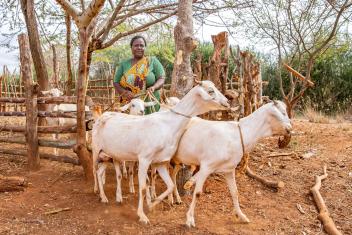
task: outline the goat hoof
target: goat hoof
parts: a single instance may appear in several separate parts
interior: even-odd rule
[[[187,219],[186,224],[188,228],[196,227],[195,226],[195,222],[193,217],[191,217]]]
[[[108,203],[108,199],[105,197],[106,198],[101,198],[101,202],[104,203]]]
[[[118,204],[122,204],[123,201],[122,198],[120,199],[116,199],[116,203]]]
[[[139,220],[141,223],[146,225],[150,223],[149,219],[144,215],[145,216],[141,216]]]
[[[235,217],[236,222],[241,223],[250,223],[250,221],[247,217],[246,215],[242,214],[240,215],[236,215],[236,219]]]
[[[184,189],[187,190],[191,189],[192,185],[193,187],[193,182],[191,181],[187,181],[184,186]]]
[[[181,205],[182,204],[182,200],[176,200],[176,205]]]

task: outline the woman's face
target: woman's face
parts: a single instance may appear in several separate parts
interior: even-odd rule
[[[145,44],[143,39],[141,38],[137,38],[139,39],[134,40],[132,44],[132,48],[131,48],[133,56],[138,59],[143,57],[144,56]]]

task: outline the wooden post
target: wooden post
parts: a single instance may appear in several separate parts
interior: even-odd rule
[[[263,84],[262,79],[261,66],[259,63],[258,68],[258,84],[259,88],[258,93],[257,100],[259,107],[262,105],[263,101]]]
[[[30,170],[35,170],[39,169],[40,165],[40,160],[38,150],[38,143],[37,128],[38,122],[37,111],[37,100],[38,86],[32,86],[32,75],[30,59],[29,43],[28,38],[25,34],[20,34],[18,37],[20,49],[21,73],[25,82],[26,98],[26,136],[27,146],[28,162],[28,166]]]
[[[238,88],[240,96],[239,95],[240,111],[240,118],[244,117],[244,92],[243,75],[243,61],[241,57],[241,52],[239,46],[237,48],[237,62],[238,60],[237,66],[239,66],[238,71],[239,71],[239,75]]]
[[[53,57],[53,71],[54,69],[53,74],[52,81],[51,81],[53,85],[53,87],[58,88],[59,88],[59,62],[58,62],[56,50],[55,45],[52,45]]]
[[[3,76],[0,76],[0,99],[2,96],[2,84]],[[1,102],[0,105],[0,112],[6,111],[3,109],[3,105]]]

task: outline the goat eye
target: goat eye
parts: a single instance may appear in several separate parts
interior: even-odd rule
[[[133,104],[130,106],[135,107],[135,105]]]
[[[208,92],[208,94],[212,95],[216,92],[212,89],[209,89]]]

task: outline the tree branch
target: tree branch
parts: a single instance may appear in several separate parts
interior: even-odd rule
[[[77,25],[80,27],[87,27],[95,16],[99,13],[105,2],[105,0],[93,0],[89,5],[88,7],[78,19]],[[58,0],[60,1],[62,0]]]
[[[67,12],[77,23],[79,15],[81,14],[80,11],[75,8],[69,1],[65,0],[56,0],[57,3],[62,7],[65,12]]]
[[[176,14],[177,13],[177,9],[176,11],[170,13],[156,20],[150,22],[146,24],[140,26],[130,31],[125,32],[121,33],[118,34],[109,41],[103,44],[102,45],[100,49],[103,49],[108,47],[112,45],[118,40],[123,37],[133,34],[137,32],[143,31],[147,28],[152,25],[160,22]]]
[[[113,25],[113,23],[118,14],[123,7],[126,0],[121,0],[118,4],[114,10],[113,14],[112,15],[107,23],[103,28],[102,30],[103,34],[101,38],[100,39],[102,42],[105,41],[105,40],[109,33]],[[100,36],[98,33],[98,37]]]

